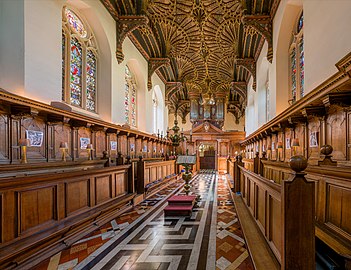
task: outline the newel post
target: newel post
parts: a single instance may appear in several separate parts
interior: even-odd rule
[[[227,173],[230,174],[230,164],[231,160],[230,156],[228,156],[226,164],[227,166]]]
[[[260,168],[259,170],[259,174],[264,177],[264,162],[263,164],[262,160],[267,160],[266,156],[266,152],[264,150],[262,153],[262,158],[260,160],[259,164]]]
[[[290,160],[290,166],[295,172],[291,178],[282,182],[282,196],[281,200],[282,206],[282,212],[283,244],[281,266],[281,270],[288,270],[292,269],[307,270],[316,269],[315,262],[315,183],[311,181],[307,181],[305,177],[306,173],[302,172],[307,168],[307,161],[305,157],[301,156],[293,156]]]
[[[254,173],[259,174],[260,170],[260,165],[259,167],[260,163],[259,152],[257,152],[255,153],[254,164]]]
[[[234,164],[234,191],[236,192],[240,192],[240,170],[239,166],[243,166],[242,157],[243,156],[240,155],[236,156],[236,162]]]
[[[118,152],[118,155],[116,159],[116,165],[123,165],[123,158],[121,152]]]
[[[145,163],[142,158],[142,156],[140,156],[138,161],[137,164],[137,193],[140,194],[144,194],[145,190],[145,186],[144,184],[145,180],[144,179],[145,167]]]
[[[128,193],[134,193],[134,174],[133,165],[131,161],[131,157],[130,159],[129,155],[126,159],[125,165],[130,165],[127,171],[128,183]],[[121,158],[122,162],[123,162],[123,158],[121,156],[120,152],[118,155],[117,162],[118,165],[124,165],[122,164],[124,163],[120,164],[118,162],[118,158]]]

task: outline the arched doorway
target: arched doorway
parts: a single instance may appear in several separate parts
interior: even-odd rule
[[[217,146],[215,141],[200,141],[198,145],[198,154],[200,169],[211,169],[215,170],[217,168],[216,167]]]

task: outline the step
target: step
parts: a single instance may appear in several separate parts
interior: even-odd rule
[[[195,204],[196,196],[179,196],[175,195],[177,196],[173,196],[167,200],[169,205],[189,205],[193,206]]]
[[[192,211],[193,206],[191,205],[169,205],[164,208],[165,217],[166,216],[190,216]]]

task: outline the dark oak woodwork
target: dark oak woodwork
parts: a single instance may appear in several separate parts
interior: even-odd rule
[[[96,223],[101,225],[115,217],[127,209],[135,194],[128,191],[128,171],[131,165],[122,165],[122,166],[57,173],[32,175],[28,176],[18,176],[14,178],[0,178],[0,218],[2,222],[1,230],[0,259],[0,267],[11,267],[20,263],[24,267],[35,264],[82,237],[86,233],[96,229]],[[41,250],[46,250],[45,254]]]

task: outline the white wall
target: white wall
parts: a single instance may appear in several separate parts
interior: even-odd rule
[[[11,0],[0,0],[0,88],[14,93],[20,95],[24,95],[24,0],[19,0],[15,1]]]
[[[331,76],[337,71],[335,64],[344,56],[351,51],[351,35],[348,34],[351,23],[351,1],[337,0],[283,0],[279,6],[273,22],[273,44],[274,54],[273,63],[270,68],[269,72],[270,92],[272,97],[271,102],[271,107],[272,117],[280,113],[290,106],[288,103],[289,83],[289,48],[291,37],[299,15],[302,9],[304,14],[304,26],[303,30],[304,38],[305,62],[305,94],[311,91]],[[258,69],[258,74],[263,71]]]
[[[304,31],[305,53],[305,88],[307,93],[314,89],[337,71],[335,64],[348,53],[351,51],[351,36],[350,32],[351,20],[351,1],[339,0],[305,0],[303,3],[304,17]]]
[[[114,20],[100,1],[92,0],[48,0],[44,1],[30,0],[0,0],[0,87],[8,91],[46,103],[50,104],[51,101],[61,101],[62,92],[61,55],[62,9],[66,5],[78,13],[84,22],[88,23],[96,38],[98,51],[98,76],[97,80],[98,88],[97,106],[98,115],[73,107],[74,111],[116,123],[124,124],[124,68],[127,63],[135,75],[138,87],[137,100],[137,129],[152,133],[152,112],[149,108],[152,103],[151,94],[147,89],[147,62],[127,37],[122,45],[126,59],[119,65],[115,56],[116,48],[116,24]],[[152,77],[153,83],[159,85],[164,96],[164,84],[155,73]],[[162,113],[167,117],[166,108]],[[168,121],[164,121],[164,130]]]
[[[182,120],[180,116],[178,114],[177,118],[178,122],[178,126],[180,129],[181,130],[183,129],[185,131],[190,131],[192,127],[192,123],[190,121],[190,112],[186,117],[186,123],[184,124],[183,125]],[[174,118],[175,120],[174,114],[169,114],[168,119],[168,127],[171,129],[174,125]]]
[[[286,109],[289,105],[288,101],[289,99],[289,48],[294,26],[296,25],[296,21],[302,8],[302,3],[300,1],[282,0],[273,21],[273,61],[269,73],[269,83],[271,100],[270,101],[270,113],[272,118],[274,117]],[[304,76],[307,76],[306,72]]]
[[[62,4],[58,1],[26,1],[24,3],[25,19],[24,23],[25,31],[25,49],[24,53],[25,77],[25,96],[34,99],[39,99],[45,103],[49,103],[53,100],[60,100],[62,95],[61,70],[62,65],[61,40],[61,32],[62,30],[61,17]]]
[[[244,131],[245,123],[245,115],[242,116],[239,120],[239,124],[236,124],[235,121],[236,121],[234,115],[231,113],[227,113],[226,111],[225,116],[223,128],[224,131]]]

